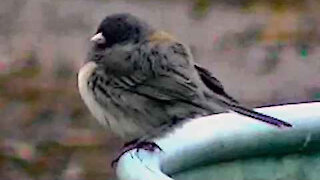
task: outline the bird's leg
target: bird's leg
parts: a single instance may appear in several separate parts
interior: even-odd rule
[[[111,166],[114,167],[114,165],[118,162],[122,155],[131,150],[136,149],[138,153],[140,149],[143,149],[150,152],[154,152],[157,149],[161,151],[163,150],[155,143],[149,140],[154,138],[158,136],[159,138],[159,134],[165,135],[168,131],[172,129],[172,127],[181,124],[182,120],[176,117],[173,117],[171,123],[165,124],[155,129],[151,132],[144,136],[138,139],[135,139],[124,144],[119,153],[113,161],[112,160]]]
[[[161,151],[163,150],[154,142],[146,141],[142,141],[138,143],[136,147],[138,153],[140,149],[143,149],[147,151],[153,152],[157,149]]]
[[[112,160],[111,166],[114,167],[114,165],[118,162],[122,155],[131,150],[136,149],[138,153],[140,149],[143,149],[147,151],[153,152],[157,149],[161,151],[163,150],[155,143],[149,140],[154,138],[158,136],[159,138],[159,134],[165,135],[168,131],[172,129],[172,127],[177,126],[181,124],[182,120],[176,117],[173,117],[171,123],[165,124],[160,127],[155,129],[151,132],[144,136],[138,139],[135,139],[124,144],[119,153],[113,161]]]
[[[181,120],[176,117],[173,117],[171,123],[165,124],[160,127],[155,129],[151,132],[144,136],[138,139],[135,139],[124,144],[119,153],[113,161],[112,160],[111,166],[114,167],[114,165],[118,162],[122,155],[129,151],[133,149],[137,149],[137,153],[140,149],[143,149],[147,151],[154,152],[156,149],[162,150],[157,144],[151,141],[148,140],[156,137],[160,134],[164,135],[167,132],[174,126],[176,126],[180,124]]]
[[[134,139],[134,140],[124,143],[124,144],[120,151],[116,156],[112,162],[111,165],[111,167],[115,167],[113,166],[118,162],[122,155],[131,150],[135,148],[136,144],[137,143],[139,139]]]
[[[138,153],[140,149],[143,149],[147,151],[153,152],[157,149],[159,149],[161,152],[162,150],[156,143],[149,141],[145,140],[135,139],[135,140],[125,143],[116,157],[112,162],[111,165],[111,167],[114,167],[117,162],[118,162],[121,157],[121,156],[130,151],[134,149],[136,149]]]

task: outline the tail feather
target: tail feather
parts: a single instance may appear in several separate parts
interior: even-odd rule
[[[292,125],[291,124],[276,118],[260,113],[249,109],[242,106],[238,104],[230,103],[224,102],[226,101],[220,101],[231,110],[242,115],[244,115],[261,121],[278,127],[292,127]]]

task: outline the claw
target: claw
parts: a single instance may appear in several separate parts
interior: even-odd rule
[[[141,142],[137,144],[136,149],[137,147],[137,151],[138,153],[140,149],[143,149],[147,151],[153,152],[157,149],[159,149],[161,152],[162,150],[156,143],[152,142]]]
[[[140,149],[143,149],[147,151],[153,152],[157,149],[159,149],[161,152],[162,150],[157,144],[153,142],[144,141],[138,142],[140,141],[134,141],[132,142],[126,143],[123,147],[120,152],[116,157],[111,163],[111,166],[113,169],[121,157],[123,155],[129,151],[136,149],[138,153]]]

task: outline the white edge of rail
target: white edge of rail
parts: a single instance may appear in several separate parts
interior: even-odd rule
[[[233,113],[225,113],[193,119],[181,126],[176,128],[165,136],[154,140],[162,149],[163,151],[148,152],[143,150],[132,150],[123,155],[119,161],[116,168],[116,173],[119,180],[174,180],[165,173],[181,171],[188,163],[196,165],[209,158],[214,159],[216,158],[218,162],[224,158],[223,156],[232,156],[236,158],[238,153],[244,155],[242,150],[245,148],[249,151],[253,151],[266,143],[275,143],[275,146],[284,143],[281,141],[286,141],[291,144],[297,144],[303,148],[312,140],[312,133],[320,133],[320,102],[314,102],[312,103],[307,103],[284,105],[260,108],[255,109],[255,110],[281,119],[293,124],[293,128],[280,129],[258,121]],[[314,126],[315,124],[319,125],[319,128]]]

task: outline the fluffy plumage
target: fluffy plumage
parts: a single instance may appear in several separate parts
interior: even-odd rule
[[[78,81],[80,94],[91,112],[101,123],[126,140],[130,140],[146,136],[156,136],[163,132],[158,129],[164,129],[186,119],[223,112],[230,110],[279,127],[286,126],[290,128],[290,124],[275,118],[250,110],[239,103],[226,93],[221,83],[207,70],[194,63],[192,55],[187,47],[178,41],[172,36],[162,31],[157,31],[138,18],[129,14],[115,14],[105,18],[98,28],[86,64],[80,69]],[[101,38],[96,41],[97,37]]]

